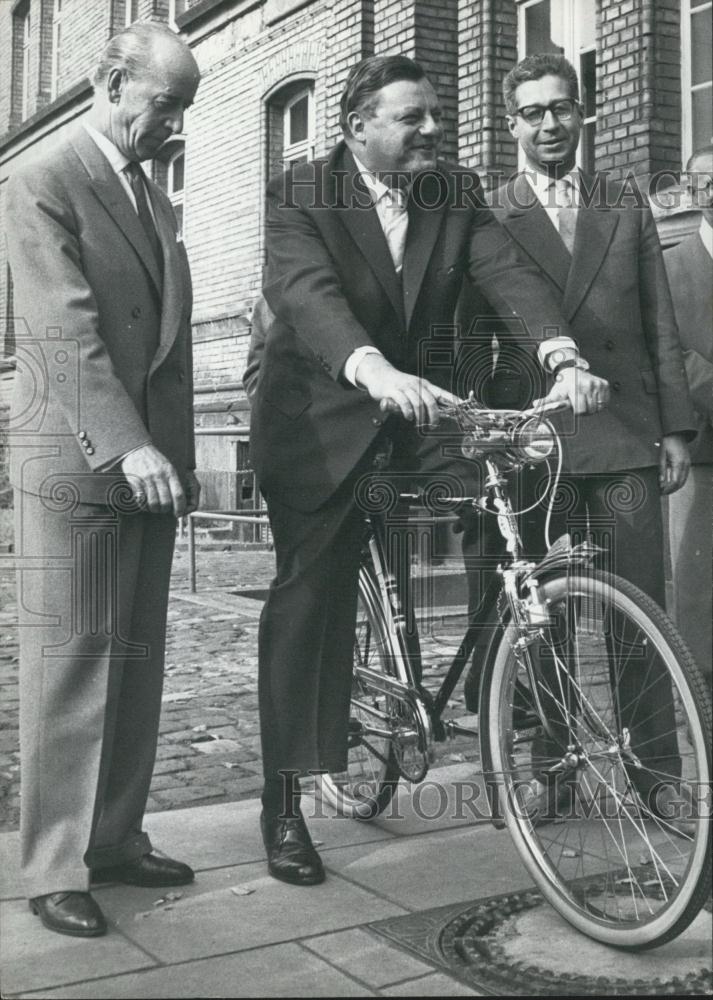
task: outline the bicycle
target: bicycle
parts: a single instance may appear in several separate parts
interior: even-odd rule
[[[529,562],[523,553],[504,473],[559,456],[554,493],[561,469],[561,445],[549,417],[569,404],[550,404],[523,411],[487,410],[471,399],[443,410],[460,427],[462,453],[485,462],[484,497],[467,498],[484,515],[495,514],[509,554],[497,571],[499,593],[492,611],[484,650],[477,622],[471,621],[438,692],[431,696],[419,679],[419,633],[408,627],[395,567],[388,562],[382,494],[367,515],[361,568],[346,772],[318,776],[318,792],[341,815],[369,821],[385,811],[401,779],[420,782],[427,772],[435,743],[457,732],[478,737],[492,823],[507,828],[523,861],[545,899],[575,928],[601,942],[628,950],[650,949],[674,938],[689,925],[710,896],[711,873],[709,806],[711,707],[704,680],[680,636],[662,610],[635,586],[595,566],[600,550],[587,540],[573,546],[567,534],[556,540],[540,563]],[[468,663],[471,678],[479,678],[478,732],[442,718],[446,705]],[[652,725],[659,735],[667,733],[678,756],[667,763],[645,757]],[[655,794],[662,785],[673,788],[679,815],[661,815]]]

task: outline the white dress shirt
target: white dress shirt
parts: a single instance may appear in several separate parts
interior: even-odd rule
[[[523,173],[555,229],[559,232],[559,218],[558,195],[556,188],[556,181],[547,174],[536,170],[529,163]],[[557,351],[577,352],[577,347],[574,341],[568,337],[554,337],[542,342],[538,349],[538,359],[543,367],[548,368],[554,367],[547,359]],[[580,205],[579,169],[575,166],[562,179],[570,180],[571,205],[576,209]]]
[[[408,215],[406,208],[408,193],[403,191],[395,192],[373,174],[354,156],[355,163],[365,185],[371,193],[378,218],[387,241],[397,275],[402,273],[403,257],[408,229]],[[345,362],[343,375],[350,383],[360,388],[356,381],[356,369],[367,354],[383,354],[376,347],[369,345],[355,349]]]
[[[126,193],[134,209],[138,213],[135,196],[132,190],[130,180],[124,172],[130,161],[111,141],[86,121],[81,122],[85,130],[92,139],[109,162]],[[146,190],[147,200],[152,217],[155,225],[156,220],[149,190]]]

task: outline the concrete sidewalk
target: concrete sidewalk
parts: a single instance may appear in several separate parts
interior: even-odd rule
[[[156,848],[192,864],[198,873],[194,884],[175,892],[180,898],[161,903],[169,891],[108,885],[94,891],[111,925],[107,937],[88,942],[47,932],[30,912],[18,886],[17,833],[2,835],[2,996],[7,997],[161,997],[463,996],[478,994],[438,969],[378,937],[366,927],[370,922],[529,886],[530,882],[506,836],[457,806],[454,781],[473,781],[471,764],[433,770],[415,798],[407,787],[400,790],[395,817],[366,824],[327,816],[308,820],[327,867],[327,881],[319,887],[296,888],[268,877],[258,827],[258,799],[148,815],[146,824]],[[305,815],[315,812],[314,799],[305,799]]]
[[[391,816],[366,825],[332,816],[319,801],[305,795],[302,805],[313,837],[322,854],[329,877],[322,886],[303,888],[289,886],[268,877],[258,827],[258,799],[151,814],[146,825],[156,848],[191,864],[197,871],[196,883],[173,892],[113,885],[94,890],[110,924],[108,936],[89,942],[48,932],[29,911],[18,884],[17,833],[0,836],[0,862],[2,866],[2,997],[147,998],[406,996],[482,996],[440,965],[401,947],[369,926],[377,922],[528,889],[532,884],[507,835],[475,816],[466,803],[483,793],[471,763],[433,769],[422,785],[400,788]],[[653,952],[631,955],[594,943],[568,927],[545,903],[511,931],[512,982],[517,991],[528,990],[521,973],[552,969],[554,995],[563,993],[561,979],[575,969],[597,978],[597,994],[609,995],[606,982],[623,974],[638,994],[646,980],[662,986],[646,993],[669,994],[670,976],[679,993],[689,972],[710,971],[710,912],[703,912],[679,939]],[[429,917],[433,928],[441,927],[435,914]]]

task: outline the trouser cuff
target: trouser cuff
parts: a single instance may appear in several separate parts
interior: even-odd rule
[[[119,845],[91,848],[85,855],[84,860],[89,869],[97,869],[116,866],[136,859],[151,852],[152,846],[147,833],[141,832],[128,839]]]

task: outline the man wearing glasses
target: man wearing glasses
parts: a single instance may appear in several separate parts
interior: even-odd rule
[[[508,73],[504,85],[508,127],[524,155],[524,168],[492,196],[494,212],[529,260],[536,262],[558,299],[581,355],[566,363],[591,369],[607,379],[612,389],[609,407],[574,425],[564,439],[564,478],[551,532],[552,540],[566,530],[580,537],[587,532],[603,548],[611,570],[638,586],[661,606],[665,603],[660,495],[681,489],[689,470],[688,442],[695,426],[677,328],[659,241],[650,208],[632,180],[617,184],[602,174],[589,176],[576,163],[583,117],[576,71],[564,57],[549,53],[529,55]],[[532,380],[522,366],[516,371],[517,347],[500,334],[500,398],[494,404],[513,405],[525,405]],[[656,735],[663,729],[661,713],[648,744],[658,774],[674,778],[658,793],[658,808],[664,809],[676,791],[675,775],[680,767],[674,738]],[[527,552],[543,549],[543,504],[522,519]],[[537,469],[536,481],[524,482],[524,508],[548,486]],[[671,704],[670,694],[652,684],[648,705],[658,702],[662,714]],[[487,307],[482,301],[468,304],[481,317]],[[648,799],[652,789],[639,788]]]

